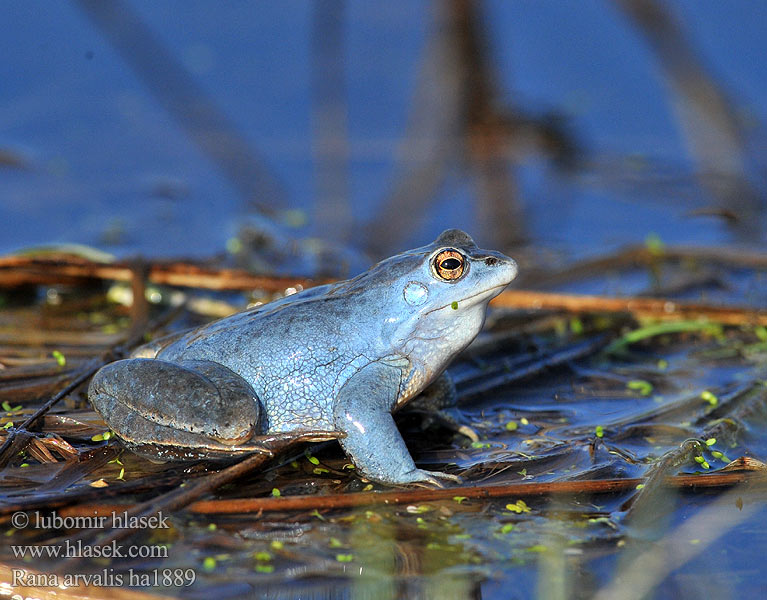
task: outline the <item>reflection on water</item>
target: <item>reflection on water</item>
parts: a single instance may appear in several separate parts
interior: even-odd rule
[[[376,257],[418,242],[456,223],[474,231],[484,244],[508,249],[523,242],[569,255],[591,254],[643,239],[651,231],[670,243],[764,242],[763,120],[767,84],[759,62],[748,60],[765,52],[763,7],[725,9],[715,3],[662,5],[653,1],[539,3],[403,2],[376,9],[331,0],[264,6],[232,5],[211,10],[207,3],[96,2],[81,0],[52,7],[43,20],[24,3],[9,7],[1,103],[3,169],[0,173],[2,250],[43,242],[70,241],[106,246],[119,254],[210,255],[222,250],[246,214],[258,213],[283,240],[312,237]],[[159,193],[146,181],[171,181],[185,193]],[[277,264],[281,270],[304,270],[300,261]]]

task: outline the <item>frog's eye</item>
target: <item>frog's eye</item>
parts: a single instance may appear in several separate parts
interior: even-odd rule
[[[440,279],[447,281],[455,280],[459,278],[463,275],[465,267],[465,260],[463,255],[456,250],[451,249],[447,249],[438,253],[433,260],[433,267],[434,271]]]

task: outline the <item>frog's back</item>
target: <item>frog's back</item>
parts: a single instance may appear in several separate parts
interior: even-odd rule
[[[207,360],[222,364],[246,380],[257,394],[266,411],[265,431],[272,432],[303,430],[334,430],[332,403],[339,389],[352,374],[376,358],[370,355],[376,350],[370,347],[370,338],[348,324],[355,321],[344,298],[332,298],[316,295],[294,303],[285,303],[274,308],[245,311],[190,332],[161,350],[156,357],[163,360]]]

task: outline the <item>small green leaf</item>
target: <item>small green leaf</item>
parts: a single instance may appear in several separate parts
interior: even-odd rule
[[[662,256],[665,249],[665,245],[662,240],[658,234],[653,232],[648,234],[645,239],[645,245],[649,253],[654,256]]]
[[[708,438],[705,442],[706,446],[713,446],[715,443],[716,445],[716,438]]]
[[[529,423],[528,419],[524,417],[523,416],[520,420],[520,423],[523,425],[528,425]]]
[[[650,382],[642,380],[632,380],[626,383],[626,387],[631,390],[637,391],[643,396],[649,396],[653,390],[653,386]]]
[[[272,489],[272,496],[275,497],[280,497],[281,495],[281,493],[279,489],[275,487],[275,488]]]
[[[266,564],[261,563],[257,564],[256,564],[255,568],[256,572],[265,573],[270,573],[274,572],[274,565],[270,564]]]
[[[465,497],[466,496],[455,496],[454,495],[453,500],[459,504],[460,504],[469,498]]]
[[[52,353],[53,358],[54,358],[59,366],[62,367],[66,365],[66,358],[64,354],[58,350],[54,350]]]
[[[332,536],[329,540],[329,546],[332,548],[338,548],[343,546],[343,545],[340,540]]]
[[[307,458],[311,464],[318,465],[320,464],[319,458],[318,460],[316,457],[309,455],[311,456],[307,456]]]
[[[713,407],[718,406],[718,397],[708,390],[704,390],[699,397],[707,402]]]
[[[284,547],[284,543],[281,541],[277,540],[273,540],[270,545],[272,549],[277,550],[282,550]]]
[[[721,452],[719,451],[712,451],[711,453],[713,457],[722,461],[726,463],[728,463],[733,462],[728,457]]]
[[[261,552],[256,552],[254,555],[255,559],[259,561],[269,561],[273,558],[272,557],[270,553],[265,551],[259,551]]]
[[[518,429],[518,423],[515,421],[508,421],[505,426],[506,430],[510,431],[514,431]]]
[[[695,462],[699,463],[704,469],[709,469],[710,467],[709,463],[706,461],[704,457],[699,455],[694,457]]]
[[[596,437],[601,438],[603,437],[604,433],[604,431],[603,426],[599,425],[598,424],[595,428],[595,433]]]
[[[525,513],[530,513],[532,509],[521,499],[513,503],[507,504],[505,508],[510,511],[518,514]]]
[[[280,217],[280,221],[290,228],[298,228],[302,227],[307,223],[309,218],[306,212],[300,209],[289,209],[281,212]]]
[[[203,569],[210,571],[214,570],[216,567],[217,562],[215,558],[211,556],[207,557],[203,560]]]
[[[457,310],[458,308],[458,303],[457,301],[453,301],[451,304],[451,308],[454,310]]]
[[[231,254],[239,254],[243,249],[243,242],[238,238],[234,237],[227,240],[226,245],[226,250]]]
[[[579,318],[573,317],[575,318],[571,318],[569,324],[571,332],[575,335],[579,335],[583,333],[584,327],[582,322]]]
[[[3,429],[5,429],[7,430],[13,427],[13,422],[11,421],[9,421],[4,424]]]
[[[337,554],[335,559],[339,562],[350,562],[354,560],[354,555],[352,554]]]
[[[688,332],[700,332],[708,335],[717,336],[722,334],[722,325],[717,323],[712,323],[706,320],[701,319],[694,321],[673,321],[654,324],[628,332],[618,339],[613,342],[603,351],[608,354],[621,350],[627,346],[655,336]]]
[[[504,534],[508,534],[510,532],[514,529],[514,525],[510,523],[507,523],[502,526],[500,531]]]

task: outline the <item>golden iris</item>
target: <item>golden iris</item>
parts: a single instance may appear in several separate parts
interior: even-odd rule
[[[458,279],[463,275],[465,267],[465,258],[461,253],[453,249],[445,249],[437,254],[433,261],[433,268],[438,277],[446,281],[452,281]]]

